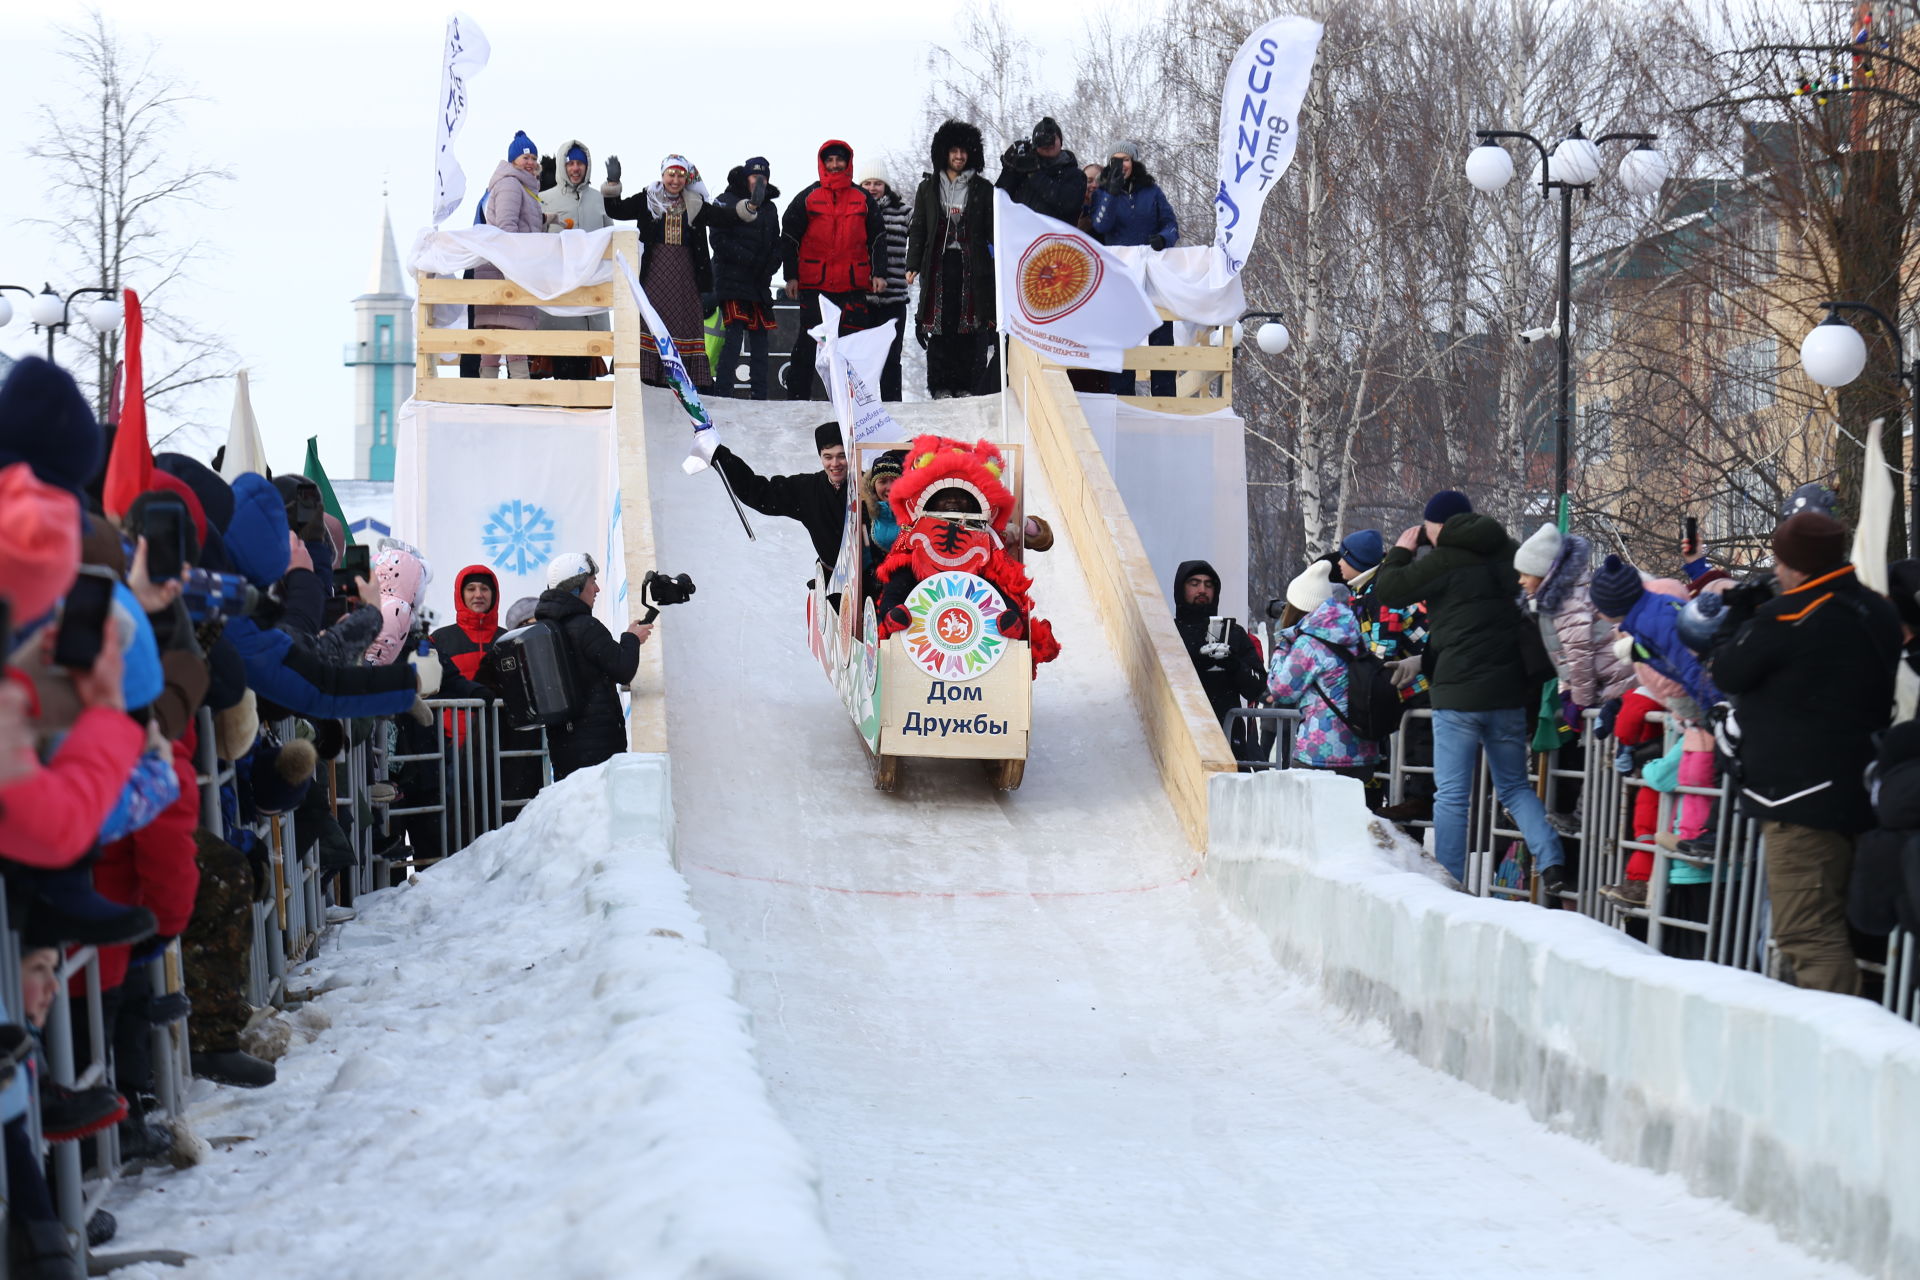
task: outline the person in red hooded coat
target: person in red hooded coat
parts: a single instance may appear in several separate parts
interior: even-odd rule
[[[503,631],[499,623],[499,589],[496,575],[484,563],[465,566],[456,577],[456,623],[433,631],[430,639],[434,650],[452,663],[460,675],[497,696],[501,693],[494,665],[487,660],[493,643]],[[499,762],[504,817],[509,821],[518,815],[520,807],[537,793],[544,779],[538,759],[513,755]],[[539,730],[511,730],[501,720],[501,740],[495,749],[514,751],[536,751],[542,746]],[[464,741],[465,714],[447,716],[446,733]]]
[[[787,398],[797,401],[813,398],[815,340],[808,332],[821,323],[821,296],[829,298],[842,309],[841,333],[867,328],[868,292],[887,289],[886,227],[883,214],[853,178],[851,145],[836,139],[825,142],[818,152],[818,180],[789,203],[782,222],[783,274],[788,295],[801,301],[802,319],[787,372]]]

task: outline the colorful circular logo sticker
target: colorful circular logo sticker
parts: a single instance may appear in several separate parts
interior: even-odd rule
[[[975,575],[945,571],[922,580],[909,595],[905,605],[911,620],[902,634],[907,653],[917,667],[934,679],[953,681],[973,679],[991,669],[1009,647],[997,624],[1006,607],[1002,598],[991,584]]]
[[[1049,233],[1035,240],[1020,258],[1016,271],[1020,309],[1028,321],[1040,326],[1066,317],[1090,299],[1099,286],[1104,268],[1100,256],[1080,236],[1068,233]]]

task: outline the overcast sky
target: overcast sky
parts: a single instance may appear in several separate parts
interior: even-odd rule
[[[367,288],[386,188],[402,258],[430,209],[434,108],[445,19],[454,6],[417,0],[332,0],[303,6],[211,0],[110,0],[100,7],[128,39],[155,42],[158,65],[196,88],[207,101],[189,110],[177,140],[186,154],[230,168],[237,179],[217,191],[218,206],[186,217],[214,253],[182,300],[196,321],[225,335],[251,373],[253,401],[274,467],[297,468],[307,435],[318,435],[331,474],[351,475],[353,372],[341,364],[341,349],[353,336],[350,299]],[[458,147],[470,184],[460,223],[517,128],[548,150],[577,135],[601,158],[618,153],[629,183],[650,178],[661,155],[684,152],[712,178],[755,153],[770,157],[775,184],[790,194],[813,178],[813,153],[827,136],[846,137],[858,151],[922,153],[919,125],[928,48],[952,38],[961,5],[880,0],[729,0],[728,4],[497,4],[482,0],[463,6],[490,38],[493,59],[471,85],[471,115]],[[68,289],[92,282],[55,263],[46,233],[20,220],[65,214],[49,200],[49,177],[24,153],[38,134],[37,109],[66,95],[53,26],[85,18],[82,3],[1,4],[0,143],[12,181],[0,184],[0,282]],[[1026,35],[1044,48],[1062,49],[1097,0],[1014,6]],[[16,355],[43,349],[17,313],[0,335],[0,349]],[[224,432],[232,388],[228,379],[194,409]]]

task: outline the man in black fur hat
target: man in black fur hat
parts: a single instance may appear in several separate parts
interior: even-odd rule
[[[908,283],[921,282],[915,334],[927,352],[927,388],[934,399],[972,395],[995,320],[994,269],[992,255],[993,189],[981,173],[984,166],[981,133],[975,126],[949,119],[936,130],[931,147],[932,171],[924,176],[916,192],[907,245]]]

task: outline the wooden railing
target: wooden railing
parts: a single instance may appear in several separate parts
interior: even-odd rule
[[[438,355],[559,356],[596,356],[614,364],[615,342],[612,332],[540,330],[431,328],[428,323],[434,304],[469,306],[536,306],[543,302],[553,305],[615,307],[615,283],[586,286],[543,301],[510,280],[446,279],[418,275],[415,399],[441,402],[531,405],[607,409],[615,404],[612,380],[507,379],[504,368],[484,371],[487,376],[476,378],[440,377]],[[621,241],[617,234],[610,243],[609,254]]]
[[[1232,326],[1201,326],[1196,332],[1197,346],[1144,346],[1127,349],[1122,360],[1125,368],[1136,373],[1136,391],[1147,392],[1149,375],[1155,371],[1174,371],[1178,374],[1175,396],[1156,396],[1149,393],[1119,397],[1127,403],[1160,412],[1199,415],[1231,407],[1234,342]],[[1160,308],[1160,317],[1167,321],[1178,319],[1173,313]],[[1211,336],[1220,333],[1220,345],[1210,345]]]

